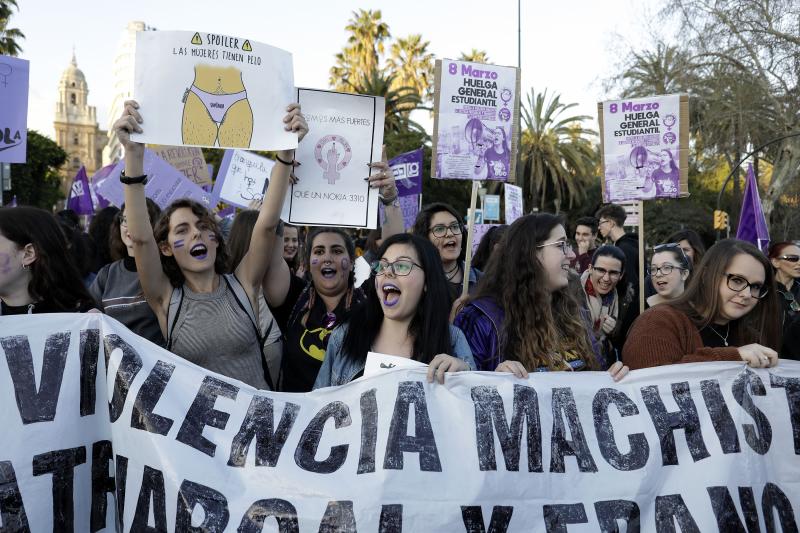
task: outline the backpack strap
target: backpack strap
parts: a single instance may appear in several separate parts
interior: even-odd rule
[[[167,342],[166,349],[171,351],[173,337],[173,333],[182,305],[184,293],[182,286],[174,288],[171,294],[167,317]]]
[[[263,351],[266,336],[262,336],[255,313],[250,300],[244,288],[234,274],[223,274],[223,278],[234,296],[240,308],[245,311],[250,320],[255,332],[261,356],[261,361],[264,378],[271,390],[275,390],[274,386]]]

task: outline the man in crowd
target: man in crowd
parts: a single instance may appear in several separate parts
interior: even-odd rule
[[[598,227],[596,218],[592,217],[582,217],[577,220],[575,229],[574,238],[576,244],[575,257],[569,265],[580,274],[586,271],[590,264],[592,256],[597,247],[596,242]]]

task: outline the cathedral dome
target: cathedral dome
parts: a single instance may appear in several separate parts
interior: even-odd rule
[[[69,87],[73,87],[85,89],[87,85],[84,73],[78,68],[76,58],[73,51],[73,56],[69,66],[63,72],[60,81],[62,85]]]

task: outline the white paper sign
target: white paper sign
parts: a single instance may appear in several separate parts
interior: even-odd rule
[[[734,362],[682,364],[634,371],[616,384],[606,372],[541,372],[521,380],[506,372],[448,372],[444,384],[427,382],[426,367],[386,370],[344,385],[301,394],[267,392],[205,370],[137,336],[110,317],[89,313],[0,316],[0,525],[4,531],[28,531],[381,532],[682,531],[797,531],[800,491],[800,362],[782,360],[777,368],[753,370]]]
[[[368,352],[363,375],[365,377],[370,377],[394,369],[404,369],[427,368],[426,364],[408,358],[373,352]]]
[[[134,93],[144,120],[143,133],[132,135],[133,140],[144,143],[267,150],[291,149],[297,147],[297,135],[284,130],[283,119],[288,105],[294,100],[292,55],[286,51],[248,39],[203,32],[179,31],[143,31],[137,33]]]
[[[299,182],[290,187],[284,206],[282,218],[291,224],[300,225],[376,228],[378,215],[378,190],[370,188],[366,179],[370,173],[368,164],[380,161],[382,150],[385,104],[384,98],[299,88],[297,98],[311,130],[297,149],[296,160],[302,164],[294,170]]]
[[[275,162],[268,158],[242,150],[226,150],[213,190],[214,200],[221,200],[231,205],[243,208],[248,208],[250,203],[255,200],[262,200]]]
[[[505,207],[505,223],[509,225],[519,218],[523,215],[523,199],[521,187],[508,183],[504,183]]]

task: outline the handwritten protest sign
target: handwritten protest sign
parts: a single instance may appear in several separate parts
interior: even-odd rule
[[[267,150],[290,149],[297,147],[297,135],[284,130],[283,120],[287,107],[294,99],[292,55],[283,50],[248,39],[204,32],[168,31],[137,32],[134,95],[145,121],[143,134],[132,134],[133,141],[146,143],[172,145],[261,149]]]
[[[472,245],[473,255],[477,250],[481,241],[491,228],[496,226],[499,224],[485,224],[476,222],[474,226],[474,236]]]
[[[115,320],[100,314],[48,314],[0,317],[0,515],[4,528],[16,531],[112,531],[118,519],[121,531],[276,531],[398,531],[617,531],[695,531],[796,531],[800,497],[800,362],[782,360],[777,368],[753,370],[734,362],[685,364],[634,371],[617,384],[604,372],[584,372],[578,379],[569,372],[532,373],[526,380],[498,372],[448,373],[444,384],[426,382],[426,368],[386,370],[343,386],[298,395],[262,391],[203,369],[136,336]]]
[[[519,113],[520,77],[518,68],[448,60],[437,60],[435,70],[434,127],[432,166],[432,175],[437,178],[508,181],[515,175],[516,156],[519,136]]]
[[[521,187],[507,183],[504,184],[505,206],[505,222],[510,225],[524,214],[523,206],[523,199]]]
[[[184,146],[149,145],[148,147],[169,164],[181,172],[189,179],[198,185],[203,186],[212,184],[211,173],[209,167],[206,163],[202,150],[198,147]]]
[[[184,175],[155,154],[152,150],[145,149],[144,162],[144,171],[148,176],[148,181],[145,187],[145,194],[163,209],[175,200],[182,198],[189,198],[201,203],[209,209],[213,208],[212,195],[188,179]],[[124,191],[123,186],[119,181],[119,177],[124,167],[124,161],[120,161],[101,181],[95,184],[96,193],[114,205],[119,206],[124,202]]]
[[[241,150],[226,150],[213,190],[214,200],[221,200],[235,206],[247,208],[252,200],[262,200],[272,169],[275,164],[272,160],[256,154]]]
[[[297,99],[309,124],[310,132],[296,150],[296,158],[302,165],[294,169],[299,181],[291,186],[284,203],[283,220],[298,225],[335,226],[376,228],[378,214],[378,190],[370,188],[366,179],[370,172],[368,164],[380,161],[382,149],[385,103],[382,97],[358,95],[299,88],[297,92]]]
[[[29,86],[29,61],[12,57],[0,55],[0,163],[26,163],[28,94]]]
[[[676,94],[635,99],[608,101],[598,105],[600,120],[604,175],[602,186],[605,200],[611,202],[630,200],[645,200],[659,198],[674,198],[688,195],[688,98]]]

